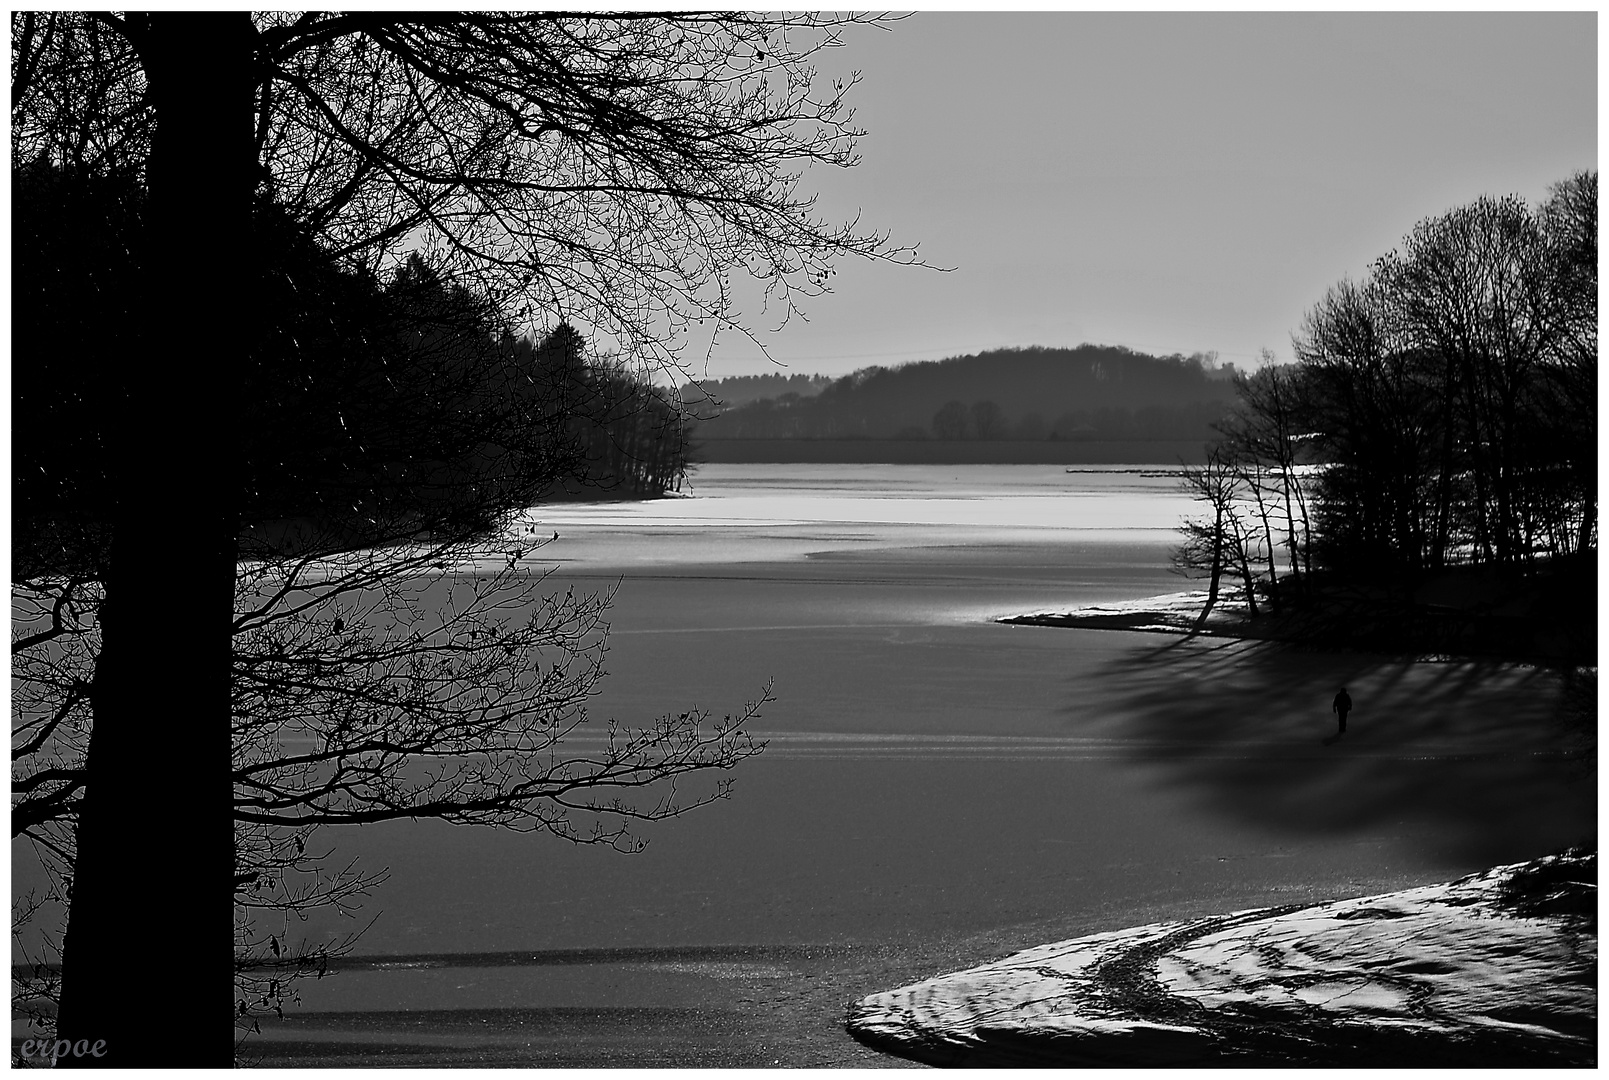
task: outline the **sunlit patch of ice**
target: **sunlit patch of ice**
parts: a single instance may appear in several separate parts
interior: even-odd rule
[[[516,534],[533,537],[560,536],[542,552],[547,559],[598,566],[789,560],[851,548],[1063,543],[1072,540],[1095,542],[1159,542],[1170,539],[1191,504],[1174,479],[1118,470],[1094,470],[1071,475],[1054,466],[711,466],[699,473],[685,497],[618,503],[555,503],[534,507],[516,523]]]

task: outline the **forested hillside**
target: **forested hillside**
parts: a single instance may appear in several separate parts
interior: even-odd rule
[[[685,383],[678,390],[679,398],[693,414],[707,417],[765,398],[779,398],[789,394],[804,397],[815,395],[832,383],[832,379],[819,375],[769,373],[760,375],[749,375]]]
[[[731,408],[698,425],[698,438],[708,441],[730,439],[1169,440],[1209,439],[1211,425],[1234,398],[1230,366],[1218,367],[1213,356],[1155,357],[1119,347],[1085,345],[1074,348],[1009,349],[892,368],[870,367],[838,379],[813,396],[786,394]]]

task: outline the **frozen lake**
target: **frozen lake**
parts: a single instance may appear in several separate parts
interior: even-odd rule
[[[551,838],[410,823],[329,834],[342,853],[392,872],[365,911],[380,914],[357,950],[372,960],[302,990],[306,1009],[263,1043],[308,1039],[289,1061],[333,1064],[333,1046],[367,1046],[501,1047],[485,1061],[618,1064],[869,1064],[880,1059],[849,1042],[837,1024],[848,998],[1064,936],[1161,918],[1407,887],[1546,852],[1590,834],[1596,816],[1592,781],[1558,755],[1557,674],[1501,663],[1414,664],[1160,635],[997,625],[995,616],[1180,591],[1166,557],[1187,502],[1166,470],[1040,466],[720,465],[700,470],[687,497],[646,503],[543,506],[530,515],[560,587],[618,588],[603,692],[590,714],[634,725],[691,704],[732,713],[771,680],[776,700],[753,727],[768,749],[738,769],[732,799],[642,830],[651,843],[640,856],[571,847]],[[1357,703],[1346,742],[1328,746],[1331,695],[1344,683]],[[565,1050],[592,1035],[618,1050],[614,1022],[638,1039],[633,1052]]]
[[[1535,792],[1540,809],[1514,816],[1509,782],[1476,797],[1482,777],[1547,733],[1509,730],[1550,710],[1557,682],[1549,672],[1486,663],[1419,665],[1142,634],[998,625],[997,615],[1151,595],[1184,586],[1166,567],[1173,526],[1189,506],[1165,471],[1120,468],[732,465],[702,469],[688,498],[627,505],[558,505],[532,514],[537,530],[561,535],[543,553],[560,567],[556,582],[600,589],[618,582],[608,672],[592,717],[632,723],[692,705],[733,712],[770,680],[777,699],[753,728],[770,746],[738,772],[733,800],[646,830],[651,848],[640,857],[568,848],[552,840],[450,830],[451,850],[405,860],[424,836],[396,829],[400,847],[380,844],[395,873],[364,951],[440,951],[882,940],[1045,918],[1082,903],[1122,904],[1246,888],[1301,888],[1407,874],[1429,878],[1535,853],[1557,798]],[[1352,742],[1331,748],[1329,699],[1343,683],[1359,702]],[[1578,825],[1561,812],[1559,836]]]
[[[738,771],[732,800],[644,830],[651,846],[638,856],[569,847],[555,840],[426,825],[396,826],[342,838],[342,848],[393,870],[360,951],[410,964],[353,971],[304,991],[310,1010],[526,1009],[518,1028],[501,1012],[511,1060],[574,1061],[537,1030],[543,1019],[594,1006],[604,1017],[697,1007],[648,1042],[659,1049],[612,1060],[646,1063],[769,1063],[772,1050],[756,1044],[754,1009],[789,1016],[815,1009],[815,1028],[775,1060],[844,1064],[869,1060],[835,1025],[843,1001],[908,963],[941,965],[1093,929],[1185,914],[1368,892],[1447,878],[1578,840],[1593,827],[1593,789],[1556,760],[1550,715],[1560,684],[1552,673],[1496,664],[1416,665],[1153,635],[996,625],[997,615],[1154,595],[1186,587],[1166,566],[1175,525],[1190,506],[1166,470],[1129,468],[728,465],[701,469],[688,497],[648,503],[546,506],[531,515],[561,585],[618,589],[605,687],[591,714],[632,724],[692,705],[733,712],[770,680],[777,699],[753,728],[770,745]],[[1328,745],[1330,696],[1344,683],[1358,703],[1346,744]],[[803,1006],[799,986],[821,987]]]

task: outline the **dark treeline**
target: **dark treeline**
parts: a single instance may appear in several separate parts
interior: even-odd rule
[[[550,421],[564,429],[578,465],[547,493],[550,498],[592,494],[643,497],[680,489],[687,472],[691,422],[682,404],[668,391],[641,380],[617,358],[590,356],[581,334],[565,322],[537,345],[522,340],[517,346],[532,353],[534,369],[546,389]]]
[[[685,383],[678,390],[679,398],[689,410],[698,415],[706,417],[765,398],[778,399],[790,395],[795,398],[814,396],[833,382],[831,378],[819,375],[769,373],[760,375],[733,376],[724,379]]]
[[[467,520],[500,503],[489,487],[515,488],[548,477],[550,497],[593,493],[658,494],[675,486],[686,465],[682,425],[667,396],[607,360],[588,359],[579,335],[565,324],[540,343],[514,334],[501,314],[472,291],[443,277],[416,254],[386,280],[331,259],[266,199],[256,212],[261,268],[256,339],[218,342],[218,362],[242,370],[243,393],[236,416],[244,476],[239,517],[258,531],[294,520],[354,536],[395,537],[413,519],[421,529],[492,526],[491,520]],[[144,246],[143,200],[133,185],[33,162],[14,169],[14,493],[19,556],[95,561],[96,532],[109,517],[115,484],[103,440],[140,370],[121,361],[143,347],[136,339]],[[183,482],[177,474],[144,478],[148,484]]]
[[[1486,198],[1419,223],[1396,250],[1377,260],[1361,282],[1343,281],[1310,310],[1294,340],[1297,363],[1234,380],[1239,397],[1205,468],[1191,474],[1191,485],[1208,512],[1188,525],[1180,564],[1208,576],[1214,596],[1222,575],[1238,581],[1255,614],[1258,596],[1272,607],[1314,599],[1335,610],[1347,595],[1393,615],[1458,611],[1485,620],[1481,632],[1522,648],[1536,645],[1530,626],[1554,637],[1576,635],[1575,648],[1591,648],[1596,545],[1597,176],[1588,171],[1559,184],[1535,210],[1516,198]]]
[[[892,368],[870,367],[834,381],[813,396],[787,394],[735,407],[700,425],[699,434],[707,439],[1028,439],[1105,440],[1128,439],[1204,439],[1233,396],[1229,367],[1217,368],[1213,356],[1159,358],[1121,348],[1085,345],[1070,349],[1034,348],[1001,350]]]
[[[679,424],[661,394],[607,359],[589,358],[581,335],[566,323],[538,340],[513,332],[506,317],[478,293],[450,280],[415,253],[382,285],[374,274],[337,266],[288,226],[270,249],[296,253],[267,275],[275,336],[259,354],[274,359],[253,373],[262,390],[252,396],[261,445],[248,439],[245,461],[268,464],[275,478],[260,477],[263,488],[295,493],[286,506],[261,508],[255,519],[328,518],[327,508],[349,521],[354,508],[393,537],[403,516],[413,516],[426,531],[443,521],[450,531],[492,529],[497,508],[517,504],[526,492],[540,491],[544,499],[587,494],[657,495],[674,486],[685,461]]]

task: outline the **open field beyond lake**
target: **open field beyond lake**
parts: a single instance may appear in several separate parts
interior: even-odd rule
[[[341,852],[392,873],[364,910],[378,918],[335,977],[303,984],[303,1006],[247,1044],[266,1064],[897,1065],[843,1034],[844,1005],[864,995],[1077,934],[1222,910],[1350,896],[1435,882],[1594,837],[1595,773],[1570,754],[1554,714],[1563,681],[1556,672],[1500,663],[1412,663],[1361,654],[1322,654],[1226,640],[997,624],[994,617],[1179,591],[1183,583],[1165,570],[1172,525],[1189,506],[1157,471],[1020,466],[726,466],[705,466],[687,499],[545,508],[532,513],[560,587],[618,588],[605,687],[591,714],[632,724],[693,705],[734,712],[770,679],[777,699],[754,728],[768,748],[738,771],[732,799],[645,831],[651,845],[639,856],[570,847],[554,839],[413,823],[328,834]],[[1344,684],[1357,704],[1345,741],[1333,741],[1329,698]]]

